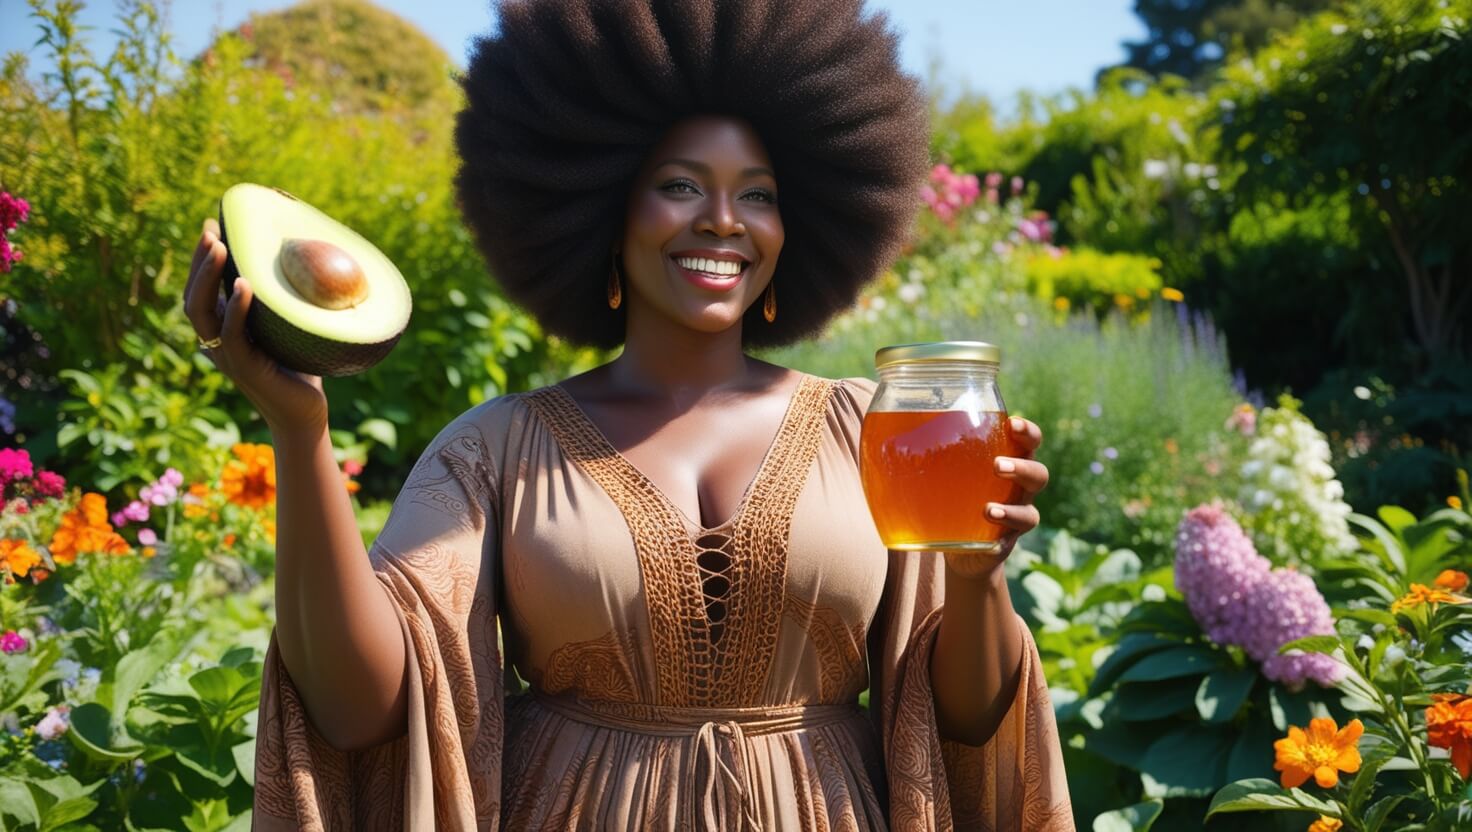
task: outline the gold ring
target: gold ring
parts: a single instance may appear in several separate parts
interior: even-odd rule
[[[219,347],[223,340],[218,336],[208,340],[200,338],[198,341],[198,345],[200,349],[211,349]]]

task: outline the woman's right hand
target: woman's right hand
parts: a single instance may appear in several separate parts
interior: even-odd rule
[[[228,299],[222,297],[221,280],[227,253],[216,220],[205,220],[200,242],[196,249],[183,297],[184,309],[199,338],[207,341],[216,337],[222,341],[218,347],[201,349],[253,404],[277,437],[317,437],[327,430],[328,405],[320,376],[302,373],[284,367],[253,344],[244,326],[254,292],[245,279],[238,278]]]

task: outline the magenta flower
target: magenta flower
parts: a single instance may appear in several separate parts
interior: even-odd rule
[[[26,200],[15,197],[7,192],[0,192],[0,272],[9,272],[13,263],[22,259],[22,252],[13,248],[7,237],[8,233],[20,223],[27,221],[30,207]]]
[[[24,637],[14,630],[7,630],[4,634],[0,634],[0,652],[7,654],[12,654],[22,652],[28,649],[29,643]]]
[[[29,478],[32,474],[34,469],[28,451],[21,449],[0,449],[0,486],[14,479]]]
[[[60,474],[47,470],[43,470],[36,474],[33,484],[37,496],[45,498],[60,498],[65,492],[65,480]]]

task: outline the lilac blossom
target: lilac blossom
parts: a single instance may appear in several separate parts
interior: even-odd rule
[[[1335,684],[1345,675],[1342,666],[1332,656],[1316,653],[1293,653],[1281,655],[1277,652],[1282,645],[1306,636],[1335,634],[1334,624],[1329,607],[1309,576],[1292,569],[1278,568],[1257,584],[1248,596],[1244,618],[1245,638],[1240,643],[1248,655],[1261,663],[1264,675],[1293,689],[1300,689],[1308,679],[1326,688]]]
[[[1184,597],[1191,612],[1211,640],[1221,644],[1241,644],[1243,640],[1244,603],[1252,588],[1270,572],[1270,563],[1258,554],[1241,528],[1219,505],[1204,505],[1188,512],[1176,533],[1175,582]]]

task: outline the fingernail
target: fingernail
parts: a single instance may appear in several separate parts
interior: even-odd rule
[[[1015,418],[1010,419],[1012,431],[1022,433],[1025,429],[1023,419],[1014,417]]]
[[[1001,519],[1005,517],[1005,512],[1000,506],[993,506],[988,510],[988,514],[994,519]]]
[[[1002,473],[1012,473],[1015,469],[1015,465],[1010,459],[998,459],[996,464],[997,466],[997,470]]]

